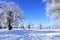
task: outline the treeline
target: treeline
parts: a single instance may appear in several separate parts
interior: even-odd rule
[[[20,23],[20,29],[43,29],[43,27],[41,23],[36,26],[34,24],[28,23],[28,24],[24,26],[23,22],[21,25]]]
[[[29,23],[26,25],[25,26],[22,22],[22,24],[20,24],[19,28],[22,29],[60,29],[59,27],[55,26],[54,27],[51,25],[47,26],[43,26],[42,23],[40,23],[36,25]]]

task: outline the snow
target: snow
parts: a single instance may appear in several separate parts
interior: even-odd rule
[[[0,40],[60,40],[60,30],[53,30],[51,29],[51,30],[44,29],[44,30],[33,30],[31,29],[31,30],[26,30],[26,29],[13,29],[13,30],[9,31],[7,29],[4,29],[4,30],[0,29]],[[2,30],[2,31],[1,30]],[[5,30],[5,31],[4,31]]]

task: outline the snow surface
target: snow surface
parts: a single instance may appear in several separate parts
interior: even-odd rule
[[[0,29],[0,40],[60,40],[60,30],[27,30],[21,29],[23,30],[19,29],[21,30],[17,29],[19,30],[14,29],[16,30],[7,31],[7,28],[6,30],[4,29],[5,30]],[[1,32],[1,30],[2,30],[2,31]]]

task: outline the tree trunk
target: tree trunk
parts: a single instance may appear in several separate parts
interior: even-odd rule
[[[12,28],[12,27],[9,23],[8,28],[10,31]]]

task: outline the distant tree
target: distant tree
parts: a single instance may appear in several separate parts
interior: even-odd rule
[[[0,21],[0,29],[2,29],[2,25]]]
[[[29,23],[28,22],[27,28],[30,29],[31,28],[31,24]]]
[[[40,22],[38,25],[38,29],[42,29],[42,24]]]
[[[34,25],[33,23],[31,29],[34,29]]]
[[[20,27],[22,29],[24,29],[24,26],[21,22]]]
[[[52,28],[50,27],[49,25],[48,29]]]

